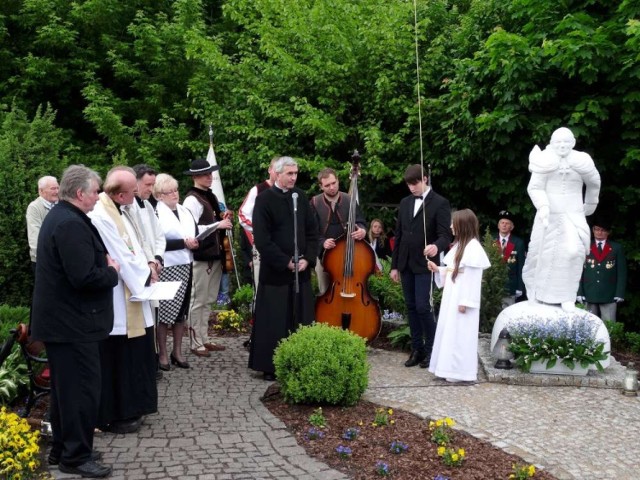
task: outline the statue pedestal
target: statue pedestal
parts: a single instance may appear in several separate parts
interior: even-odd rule
[[[515,324],[521,321],[529,321],[533,318],[540,318],[547,321],[565,319],[568,314],[558,306],[536,303],[529,301],[524,301],[508,307],[500,313],[495,322],[492,332],[490,347],[491,352],[495,344],[502,329],[508,324]],[[606,327],[600,318],[586,311],[579,311],[579,313],[586,315],[591,319],[598,324],[596,335],[596,339],[604,343],[604,352],[611,351],[610,339],[608,331]],[[603,368],[607,368],[610,364],[610,355],[607,359],[600,362]],[[539,373],[557,373],[543,368]],[[590,369],[596,370],[595,365],[590,365]]]
[[[551,368],[547,369],[547,363],[540,361],[534,361],[531,365],[530,373],[544,374],[563,375],[571,375],[582,376],[587,375],[589,368],[584,368],[580,365],[576,364],[573,370],[566,366],[561,361],[557,361],[555,365]]]

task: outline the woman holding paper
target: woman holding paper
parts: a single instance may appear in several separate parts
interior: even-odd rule
[[[173,300],[161,301],[159,306],[157,336],[159,355],[159,369],[166,371],[170,370],[170,363],[180,368],[191,368],[182,355],[181,347],[190,295],[193,257],[192,250],[198,248],[197,231],[196,223],[190,212],[179,203],[178,183],[172,176],[165,174],[159,174],[154,185],[154,196],[159,200],[156,208],[159,222],[164,232],[166,240],[166,250],[164,258],[164,267],[160,276],[160,281],[180,281],[181,285]],[[167,345],[167,332],[169,328],[173,328],[173,352],[168,356]]]

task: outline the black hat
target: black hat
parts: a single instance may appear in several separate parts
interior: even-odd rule
[[[513,216],[509,211],[505,210],[501,210],[498,215],[498,221],[505,219],[510,220],[512,223],[514,220]]]
[[[200,175],[216,171],[220,168],[217,165],[211,166],[205,158],[200,158],[192,161],[191,165],[189,170],[183,172],[185,175],[194,176]]]
[[[599,227],[607,231],[611,231],[612,225],[612,223],[604,216],[596,216],[592,221],[592,227]]]

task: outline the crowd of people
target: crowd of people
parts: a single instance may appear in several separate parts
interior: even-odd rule
[[[55,177],[43,177],[38,183],[39,197],[27,208],[27,231],[35,277],[31,330],[32,337],[45,343],[51,370],[51,420],[54,439],[48,462],[62,471],[96,478],[108,476],[112,468],[101,463],[101,454],[93,449],[94,429],[122,434],[138,431],[145,415],[158,411],[157,382],[165,371],[191,368],[182,349],[186,330],[191,354],[204,358],[224,349],[208,333],[212,305],[217,301],[223,273],[224,232],[232,228],[233,211],[222,211],[211,188],[213,167],[204,159],[196,159],[185,173],[193,182],[181,204],[177,180],[146,165],[112,167],[102,184],[97,172],[78,164],[65,169],[59,187]],[[297,185],[298,164],[292,157],[273,157],[266,180],[251,188],[239,210],[243,249],[255,288],[255,316],[249,344],[248,368],[262,373],[267,382],[275,379],[273,355],[278,342],[299,327],[316,321],[311,277],[315,269],[320,294],[333,286],[323,267],[324,252],[334,249],[349,231],[354,241],[367,243],[378,259],[390,259],[390,279],[401,283],[411,335],[411,352],[404,366],[418,366],[451,383],[477,380],[477,348],[482,274],[491,264],[479,240],[479,222],[474,212],[466,208],[453,212],[447,199],[434,191],[421,165],[409,165],[403,177],[410,194],[400,202],[392,237],[378,217],[367,222],[358,207],[350,229],[346,227],[351,196],[341,191],[337,173],[328,167],[317,174],[320,193],[309,199]],[[560,210],[568,205],[556,191],[538,190],[545,182],[544,175],[557,175],[553,182],[596,183],[596,177],[585,158],[579,157],[580,181],[568,175],[571,165],[559,173],[547,167],[546,155],[532,154],[530,193],[538,210],[531,245],[537,250],[533,258],[526,251],[525,242],[513,234],[515,219],[506,209],[498,213],[495,243],[508,267],[504,307],[528,298],[566,306],[567,297],[546,299],[545,265],[558,261],[546,257],[544,237],[554,237],[554,249],[563,247],[557,237],[573,234]],[[624,300],[626,264],[620,245],[607,239],[612,227],[600,219],[592,225],[594,241],[582,257],[577,300],[585,302],[590,310],[615,321],[615,306]],[[155,282],[178,282],[177,292],[169,299],[144,296]],[[577,153],[563,131],[549,145],[561,160]],[[434,285],[444,289],[438,319],[434,317],[431,299]],[[584,230],[578,213],[570,224]],[[581,232],[572,248],[585,242]],[[556,231],[549,231],[550,222],[557,222]],[[173,339],[170,352],[168,344],[169,330]],[[569,269],[575,278],[575,261]]]

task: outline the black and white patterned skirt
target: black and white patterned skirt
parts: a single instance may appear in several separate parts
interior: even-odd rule
[[[158,318],[159,322],[169,325],[173,325],[174,323],[184,321],[185,315],[188,307],[191,288],[192,264],[182,264],[163,268],[160,275],[160,281],[180,281],[181,284],[173,300],[160,300],[159,305]]]

